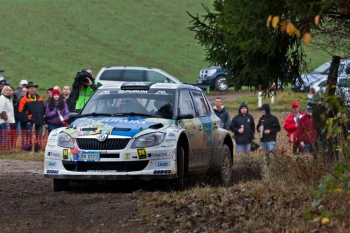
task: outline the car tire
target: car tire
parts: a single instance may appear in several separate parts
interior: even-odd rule
[[[218,91],[226,91],[228,89],[227,80],[226,82],[226,77],[224,76],[220,76],[216,78],[215,83],[215,89]]]
[[[53,179],[53,191],[57,192],[62,191],[68,191],[70,187],[70,180],[66,179]]]
[[[220,166],[220,178],[223,186],[229,186],[231,182],[232,176],[232,158],[230,150],[226,144],[223,147],[223,151],[222,160]]]
[[[178,190],[183,190],[185,186],[185,172],[184,167],[185,169],[184,149],[182,146],[178,146],[177,149],[177,177],[175,185],[175,188]]]

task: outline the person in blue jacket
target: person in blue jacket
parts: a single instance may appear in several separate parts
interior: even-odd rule
[[[242,102],[239,108],[238,115],[234,116],[229,127],[230,130],[234,133],[234,137],[236,144],[236,153],[239,154],[244,154],[249,155],[251,150],[251,144],[254,138],[255,129],[255,125],[254,118],[249,113],[248,107],[246,103]]]

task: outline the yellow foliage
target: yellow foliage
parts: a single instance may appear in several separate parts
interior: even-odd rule
[[[280,18],[279,16],[274,16],[272,20],[272,27],[276,28],[279,22]]]
[[[311,42],[311,34],[309,33],[305,33],[303,37],[303,40],[306,45],[310,44]]]
[[[335,131],[333,132],[338,134],[342,132],[342,128],[339,126],[334,130]]]
[[[287,23],[284,19],[281,23],[280,31],[283,33],[286,29],[287,25]]]
[[[330,132],[328,132],[326,136],[326,138],[329,138],[333,136],[334,135]]]
[[[320,19],[320,15],[316,15],[315,18],[315,25],[318,26]]]
[[[323,217],[321,221],[322,224],[326,224],[330,222],[328,221],[330,221],[328,217]]]
[[[286,31],[289,36],[292,36],[293,35],[295,31],[295,27],[292,23],[288,23],[287,26]]]
[[[333,124],[333,118],[329,118],[326,120],[326,124]]]
[[[269,27],[270,26],[271,18],[272,20],[272,15],[269,15],[267,19],[266,26]]]
[[[342,193],[343,190],[341,188],[337,188],[333,190],[333,192],[338,194]]]

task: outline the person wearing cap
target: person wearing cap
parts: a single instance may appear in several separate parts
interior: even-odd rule
[[[28,82],[27,88],[28,90],[27,95],[22,97],[19,103],[18,109],[20,122],[21,122],[21,126],[22,130],[32,130],[33,124],[35,124],[35,129],[37,142],[35,146],[35,150],[38,151],[40,147],[40,143],[41,133],[45,120],[45,104],[44,100],[41,96],[36,93],[36,88],[39,86],[32,82]],[[24,145],[26,150],[30,150],[31,145]]]
[[[24,79],[20,81],[18,86],[14,93],[17,97],[19,99],[21,98],[22,94],[22,89],[25,87],[27,87],[28,81]]]
[[[270,106],[267,104],[263,104],[260,109],[261,111],[262,116],[261,116],[257,125],[257,130],[260,134],[260,140],[262,149],[264,153],[264,154],[268,155],[270,154],[274,154],[276,147],[276,140],[277,134],[281,129],[279,121],[277,117],[271,114],[270,110]]]
[[[5,86],[9,86],[8,82],[4,79],[0,80],[0,94],[1,92],[4,87]]]
[[[53,130],[57,128],[66,126],[67,124],[66,123],[69,117],[68,115],[69,113],[68,107],[60,93],[59,89],[54,89],[52,92],[52,97],[49,102],[46,106],[46,116],[48,127],[49,134],[52,130]]]
[[[302,118],[303,114],[303,112],[299,110],[299,103],[296,101],[295,101],[291,103],[291,105],[292,109],[290,114],[285,119],[283,127],[284,127],[285,131],[287,131],[287,136],[292,146],[293,144],[293,153],[297,153],[299,151],[297,150],[302,151],[302,148],[299,148],[299,142],[297,142],[295,134],[296,134],[297,127],[300,119]]]
[[[236,143],[236,153],[239,154],[244,154],[249,155],[250,153],[251,148],[251,144],[254,138],[255,128],[254,118],[249,113],[247,104],[244,102],[242,102],[239,108],[238,113],[232,120],[230,125],[229,128],[234,134],[234,138]]]
[[[303,117],[300,120],[297,129],[296,133],[296,137],[299,142],[301,147],[303,148],[303,153],[308,156],[310,152],[313,152],[314,146],[316,141],[317,131],[313,118],[312,113],[312,107],[307,105],[305,109],[305,113]]]
[[[213,108],[216,115],[221,119],[222,125],[224,129],[229,130],[230,122],[230,117],[229,113],[222,103],[222,101],[220,97],[217,97],[215,100],[215,104]]]
[[[22,93],[22,89],[26,87],[28,83],[28,81],[26,80],[21,80],[17,88],[14,93],[16,95],[19,101],[20,97],[21,99]]]

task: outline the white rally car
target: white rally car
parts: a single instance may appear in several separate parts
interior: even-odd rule
[[[50,133],[45,151],[44,176],[53,179],[53,191],[69,190],[70,180],[86,179],[91,180],[160,179],[174,179],[176,184],[179,189],[183,188],[186,176],[190,174],[203,174],[210,170],[216,171],[224,186],[230,184],[232,173],[233,149],[233,143],[229,133],[221,127],[221,121],[215,114],[207,98],[201,89],[190,85],[181,84],[136,82],[102,86],[94,93],[80,113],[73,113],[69,115],[75,119],[68,127],[56,129]]]

